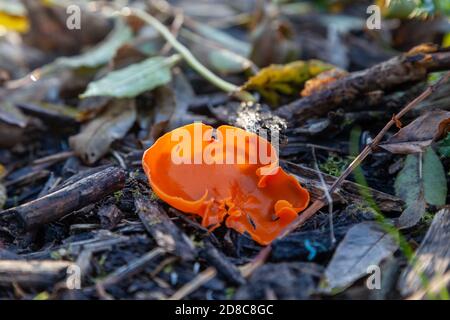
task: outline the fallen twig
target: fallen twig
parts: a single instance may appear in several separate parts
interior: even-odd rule
[[[429,86],[422,94],[408,104],[396,115],[390,120],[374,139],[371,144],[367,145],[349,166],[333,184],[328,191],[329,194],[333,194],[342,184],[349,175],[360,165],[362,161],[366,159],[378,145],[390,128],[396,124],[402,117],[417,105],[428,97],[447,81],[450,77],[450,72],[446,72],[434,85]],[[322,208],[327,204],[326,196],[324,194],[321,198],[317,199],[288,226],[286,227],[274,241],[281,239],[285,237],[304,223],[318,212]],[[260,253],[251,264],[257,266],[261,265],[261,255],[268,256],[271,250],[271,246],[269,245],[260,251]]]
[[[373,197],[381,211],[392,212],[399,212],[403,211],[404,202],[399,198],[365,186],[363,186],[349,180],[345,180],[341,185],[340,188],[330,195],[336,203],[364,203],[364,198],[361,194],[361,190],[369,192]],[[292,174],[294,174],[298,181],[307,188],[311,195],[312,201],[323,197],[325,193],[323,189],[323,185],[320,180],[318,171],[300,164],[296,164],[288,161],[281,161],[281,165],[287,169]],[[323,173],[321,173],[328,188],[339,178]]]
[[[66,274],[67,268],[73,265],[73,262],[63,261],[36,261],[14,260],[2,260],[0,263],[0,286],[5,285],[12,285],[14,282],[22,287],[45,287],[53,284],[62,279]]]
[[[168,300],[180,300],[182,299],[212,279],[217,275],[217,270],[213,267],[209,267],[202,272],[190,282],[185,285],[172,295]]]
[[[345,180],[353,171],[356,168],[360,165],[362,161],[366,159],[378,145],[390,128],[396,124],[401,118],[418,104],[424,100],[440,87],[444,83],[450,78],[450,72],[447,72],[441,77],[437,83],[429,87],[420,95],[403,108],[400,112],[391,119],[373,140],[371,144],[367,145],[359,155],[354,160],[334,183],[329,189],[329,193],[332,194],[340,187]],[[297,228],[310,218],[327,203],[325,196],[313,201],[313,204],[300,215],[279,235],[278,239],[284,237]]]
[[[200,251],[200,256],[204,258],[208,263],[215,267],[219,274],[220,274],[230,282],[236,285],[243,285],[245,282],[245,280],[237,267],[229,261],[227,257],[208,241],[206,239],[204,242],[204,247]]]
[[[321,90],[281,107],[274,112],[277,115],[296,123],[302,123],[311,117],[324,115],[338,106],[350,104],[363,95],[378,90],[387,91],[402,84],[418,81],[425,79],[428,73],[436,71],[447,70],[450,68],[450,51],[437,52],[436,49],[428,46],[424,46],[374,66],[368,69],[352,73],[330,84]]]
[[[57,220],[65,215],[82,208],[89,204],[97,202],[108,195],[123,188],[125,184],[126,175],[124,170],[117,167],[110,167],[91,175],[43,197],[16,207],[0,212],[0,219],[2,216],[9,217],[14,216],[18,219],[25,229],[32,229],[47,223]]]
[[[146,229],[155,240],[157,242],[158,246],[184,260],[193,260],[196,255],[196,251],[192,242],[170,219],[165,212],[163,212],[159,205],[142,196],[137,196],[135,200],[135,206],[138,214]]]
[[[126,265],[122,266],[102,280],[95,284],[97,289],[103,290],[108,287],[116,284],[138,273],[147,267],[148,263],[152,261],[157,257],[161,255],[166,251],[160,248],[156,248],[139,258],[133,261]]]

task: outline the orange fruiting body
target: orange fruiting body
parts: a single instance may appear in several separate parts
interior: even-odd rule
[[[254,240],[261,244],[266,245],[276,238],[280,231],[294,220],[299,212],[306,208],[310,199],[308,191],[301,186],[295,178],[278,166],[278,157],[274,148],[267,140],[254,133],[230,126],[221,126],[215,130],[211,127],[200,123],[194,123],[176,129],[162,136],[143,155],[143,167],[153,190],[162,200],[181,211],[201,216],[203,226],[213,229],[219,226],[225,219],[227,227],[232,228],[241,233],[248,232]]]

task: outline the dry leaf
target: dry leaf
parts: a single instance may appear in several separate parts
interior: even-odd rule
[[[136,110],[134,100],[123,99],[121,100],[116,100],[113,104],[108,107],[106,111],[83,127],[82,131],[77,136],[72,136],[69,140],[70,145],[75,152],[82,160],[88,164],[93,164],[109,151],[110,146],[114,141],[122,138],[126,135],[128,131],[133,125],[136,119]]]
[[[400,154],[408,154],[422,152],[434,142],[448,132],[450,121],[450,111],[434,110],[421,116],[402,129],[387,141],[379,146],[390,152]]]
[[[250,60],[260,67],[264,67],[274,63],[284,63],[297,59],[301,48],[295,40],[294,27],[288,20],[279,18],[277,14],[272,12],[268,12],[259,25],[255,29],[252,34],[252,51],[250,55]],[[271,11],[270,6],[268,11]]]
[[[450,213],[448,209],[443,209],[435,215],[434,219],[421,244],[417,250],[413,259],[414,263],[403,270],[398,283],[398,288],[403,296],[410,295],[419,290],[424,288],[424,278],[428,282],[434,280],[438,277],[442,277],[448,270],[450,263],[450,246],[448,245],[450,241]],[[445,289],[447,281],[442,281],[441,289]]]
[[[378,222],[363,222],[352,227],[347,233],[345,237],[339,245],[325,272],[326,282],[326,287],[324,291],[330,293],[334,291],[345,289],[355,281],[362,277],[367,275],[367,268],[372,265],[378,265],[385,259],[392,255],[397,250],[398,245],[395,239],[381,228]]]
[[[292,95],[297,93],[305,82],[310,79],[325,71],[333,68],[332,65],[316,60],[310,60],[308,61],[297,61],[284,65],[274,65],[261,69],[256,75],[251,77],[241,88],[243,90],[255,90],[261,93],[264,98],[270,103],[274,105],[278,104],[280,98],[279,94]]]
[[[82,28],[68,31],[66,23],[67,19],[66,6],[51,4],[45,4],[44,1],[28,0],[22,0],[22,1],[28,12],[33,12],[29,15],[30,25],[30,31],[26,35],[26,41],[31,45],[47,52],[69,54],[78,53],[83,46],[96,44],[100,41],[110,32],[111,28],[110,22],[106,16],[98,12],[92,12],[81,7],[81,22]]]

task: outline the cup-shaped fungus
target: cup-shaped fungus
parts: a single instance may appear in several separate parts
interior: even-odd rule
[[[164,201],[181,211],[202,216],[202,226],[212,229],[217,227],[225,220],[226,226],[241,233],[248,232],[255,241],[264,245],[275,239],[282,229],[292,222],[300,211],[306,208],[309,202],[309,194],[294,177],[286,173],[278,164],[278,156],[273,146],[265,139],[254,133],[230,126],[221,126],[215,130],[211,127],[200,123],[194,123],[176,129],[162,136],[143,155],[143,166],[153,191]]]

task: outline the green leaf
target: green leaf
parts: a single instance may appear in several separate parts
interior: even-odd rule
[[[420,197],[422,190],[423,192],[425,201],[429,204],[438,206],[445,205],[447,193],[447,184],[445,170],[439,158],[431,147],[428,147],[422,156],[419,154],[411,154],[406,157],[405,163],[403,168],[400,172],[395,182],[395,186],[396,194],[406,202],[407,206],[414,205]],[[421,167],[420,161],[423,162]],[[422,172],[419,171],[422,167]]]
[[[409,19],[420,17],[425,18],[431,15],[435,15],[439,14],[448,15],[450,12],[450,2],[447,0],[392,0],[389,1],[385,0],[377,0],[376,3],[382,7],[382,11],[384,16],[388,18],[392,18]]]
[[[377,0],[377,4],[382,8],[382,12],[385,18],[390,18],[407,19],[413,12],[416,9],[420,6],[422,0],[392,0],[388,1],[384,0]]]
[[[194,21],[190,21],[189,25],[195,33],[197,33],[202,36],[219,44],[223,47],[228,49],[244,57],[248,57],[251,51],[251,47],[249,43],[240,40],[224,32],[209,26],[205,24]]]
[[[50,298],[50,294],[48,292],[44,291],[45,292],[38,293],[34,298],[33,296],[33,300],[49,300]]]
[[[174,55],[170,57],[154,57],[119,70],[111,72],[101,79],[90,83],[86,91],[80,96],[83,98],[94,96],[110,96],[120,98],[132,98],[148,90],[151,90],[161,85],[167,84],[171,79],[171,67],[182,58],[178,55]]]
[[[443,156],[446,157],[450,157],[450,134],[448,134],[445,139],[443,139],[440,143],[438,148],[438,152]]]
[[[238,73],[250,68],[251,62],[243,57],[238,55],[231,51],[221,48],[216,49],[218,50],[211,50],[209,57],[209,63],[213,68],[219,72],[224,74],[231,73]]]
[[[114,29],[107,37],[104,41],[92,49],[78,56],[70,57],[63,57],[58,59],[52,64],[48,66],[48,68],[57,67],[80,68],[81,67],[97,67],[107,63],[114,57],[118,49],[131,39],[133,35],[133,33],[130,27],[124,23],[122,19],[118,19]]]
[[[187,44],[187,45],[192,52],[206,67],[222,74],[230,74],[239,73],[250,68],[252,66],[252,62],[243,56],[233,51],[219,43],[202,37],[186,29],[181,29],[180,34]]]
[[[447,185],[446,174],[443,166],[439,158],[436,154],[432,148],[428,148],[424,153],[423,166],[423,175],[424,185],[425,199],[427,203],[438,206],[446,205],[447,189]]]

